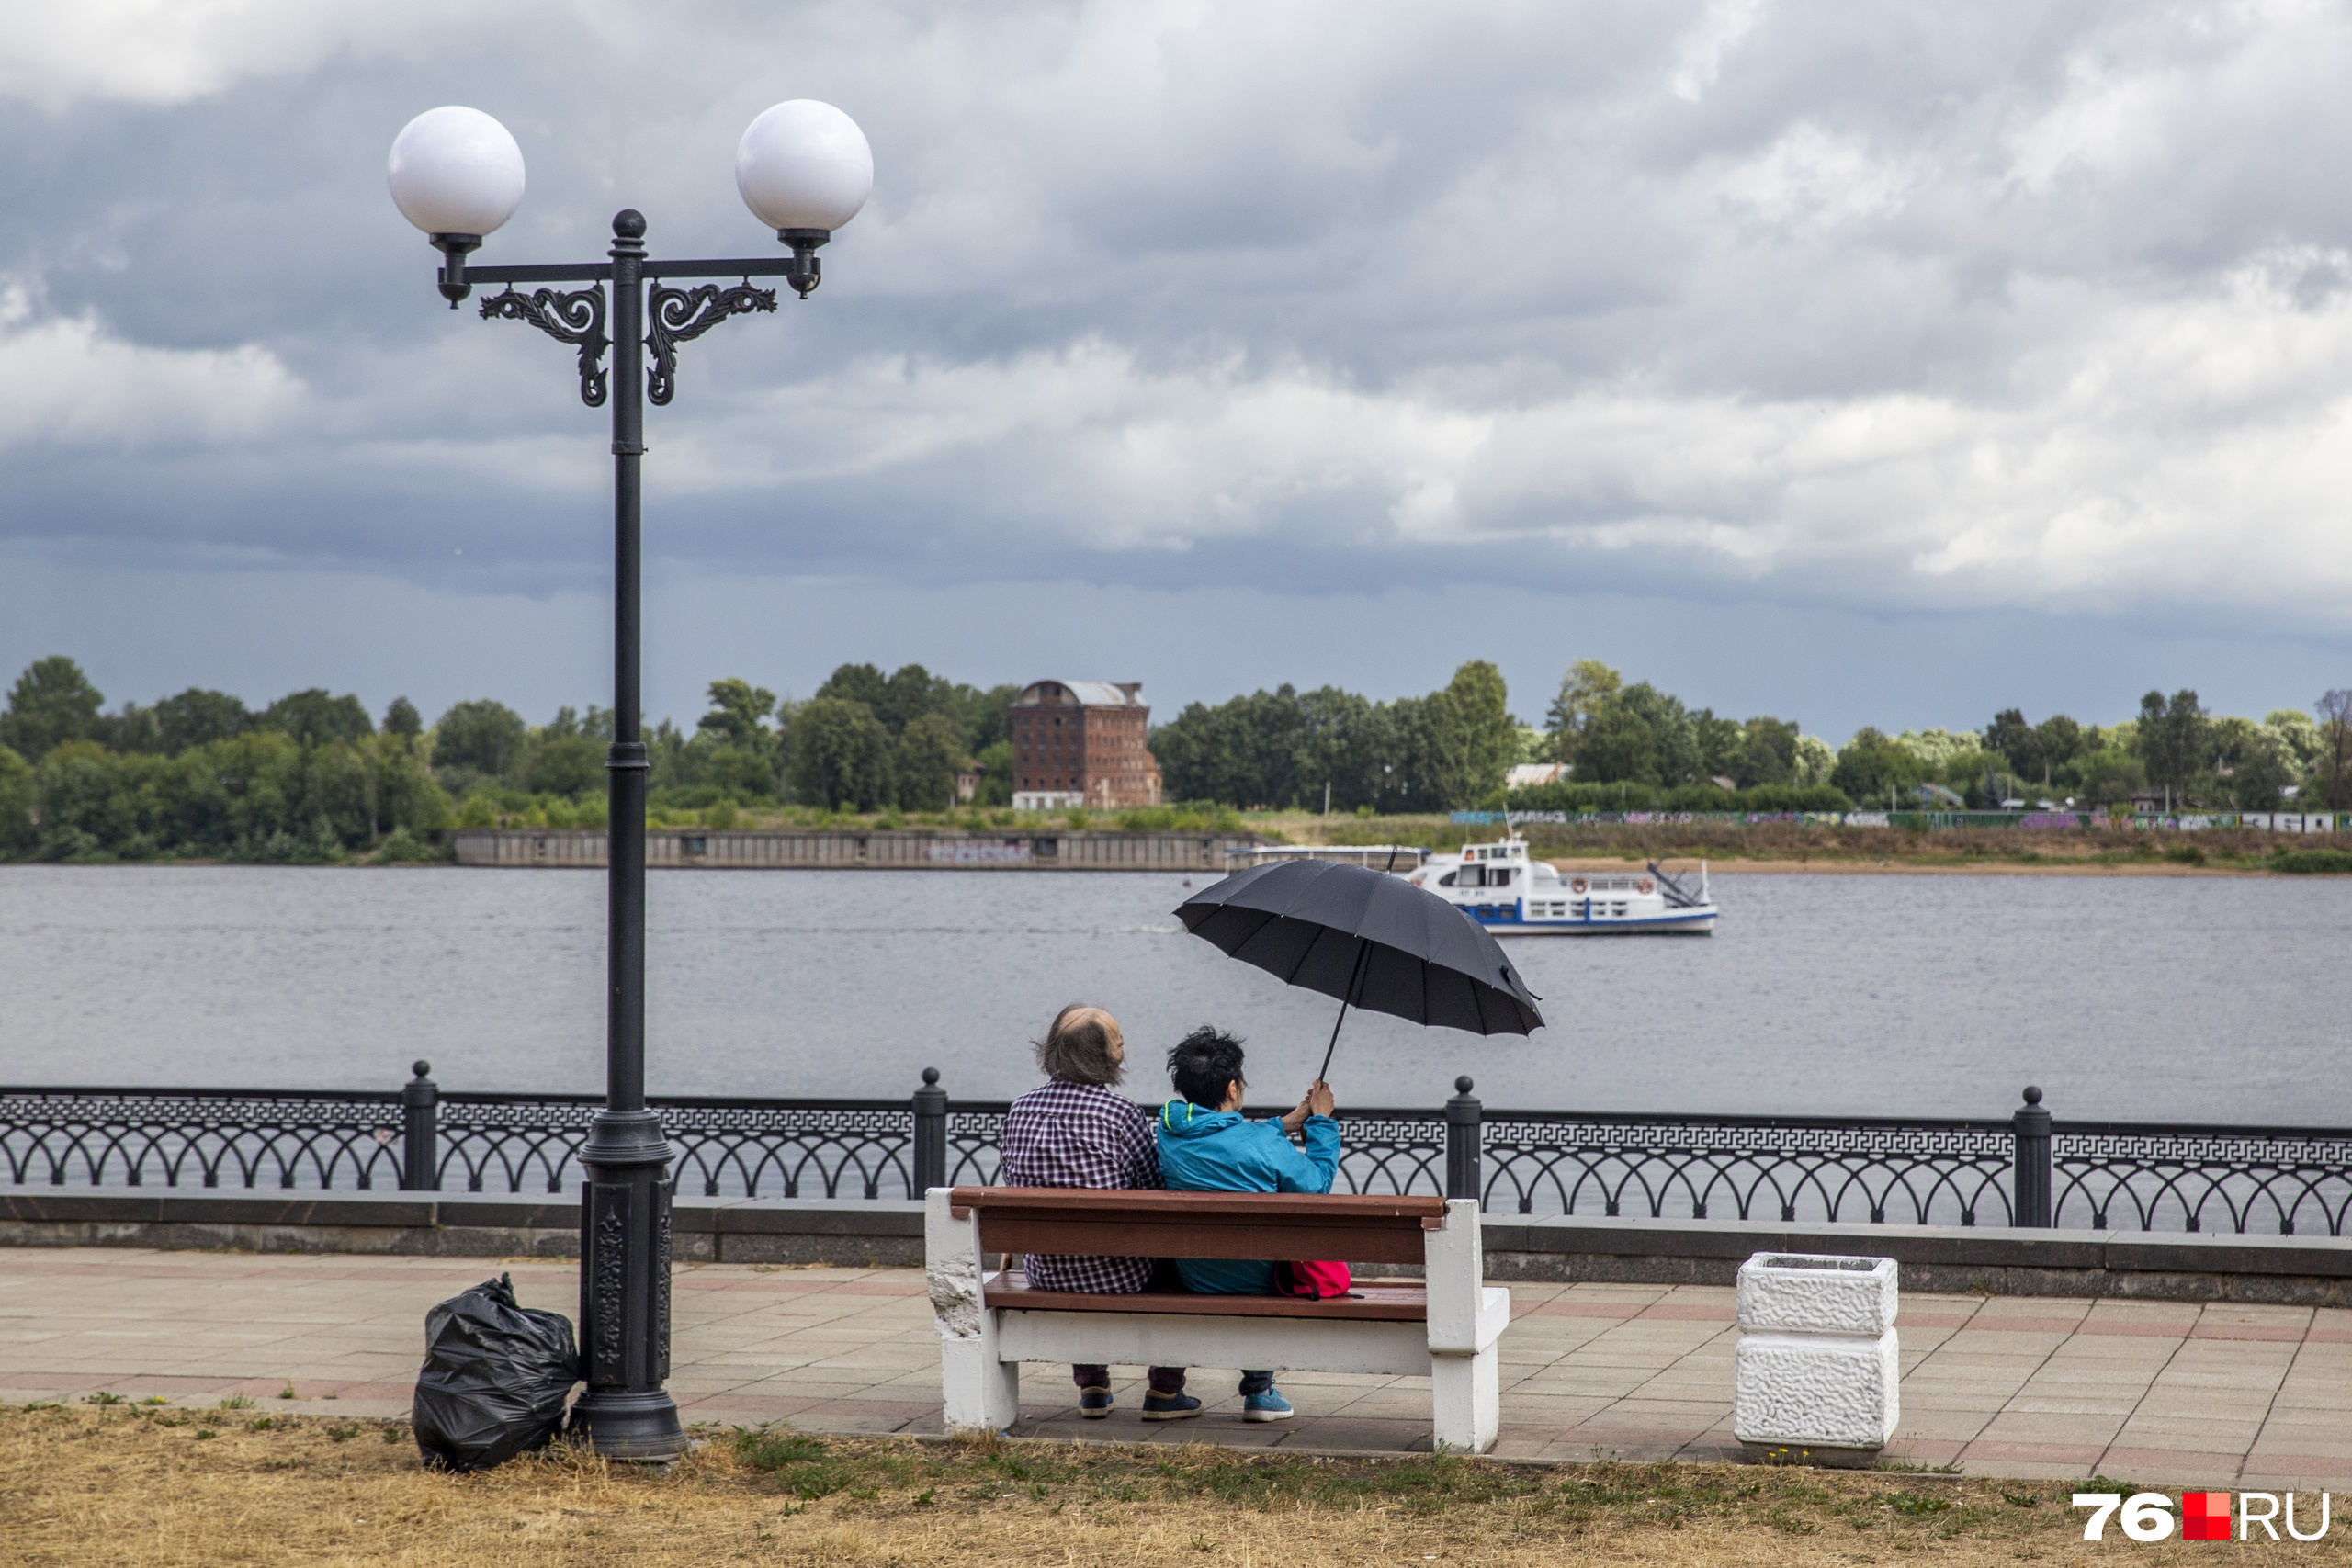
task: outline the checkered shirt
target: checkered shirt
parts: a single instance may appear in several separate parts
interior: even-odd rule
[[[1155,1138],[1147,1111],[1115,1090],[1103,1086],[1055,1083],[1036,1089],[1012,1101],[1000,1134],[999,1183],[1005,1186],[1159,1190],[1162,1184]],[[1038,1290],[1094,1293],[1132,1293],[1144,1290],[1152,1270],[1152,1259],[1089,1256],[1031,1256],[1024,1260],[1028,1283]]]

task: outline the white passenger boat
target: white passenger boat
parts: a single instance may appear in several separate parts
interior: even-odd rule
[[[1705,862],[1702,862],[1694,883],[1668,874],[1652,862],[1645,872],[1560,871],[1545,861],[1531,859],[1525,840],[1514,836],[1495,843],[1468,845],[1456,854],[1435,854],[1404,878],[1455,904],[1495,935],[1532,934],[1591,935],[1652,933],[1711,934],[1718,911],[1711,899]]]

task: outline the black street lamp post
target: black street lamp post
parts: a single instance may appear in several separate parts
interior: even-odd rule
[[[453,310],[476,284],[506,286],[480,302],[481,317],[523,320],[575,349],[582,400],[593,409],[610,401],[615,485],[614,738],[607,753],[608,818],[606,1097],[582,1145],[581,1339],[587,1385],[571,1416],[598,1453],[628,1460],[668,1461],[684,1448],[675,1404],[665,1389],[670,1339],[671,1154],[657,1113],[646,1104],[644,1003],[648,752],[642,739],[640,697],[640,515],[645,400],[666,406],[673,394],[677,348],[731,315],[776,310],[775,290],[752,287],[752,277],[780,276],[805,299],[821,279],[816,251],[862,205],[871,180],[871,157],[854,122],[831,107],[804,100],[776,106],[753,123],[738,152],[738,185],[791,254],[707,262],[647,259],[644,218],[632,209],[616,214],[607,260],[594,263],[471,267],[466,259],[513,210],[522,193],[521,153],[498,122],[471,109],[438,108],[411,122],[392,149],[391,181],[395,200],[445,256],[437,285]],[[739,277],[737,284],[665,282]],[[586,285],[565,293],[546,284]]]

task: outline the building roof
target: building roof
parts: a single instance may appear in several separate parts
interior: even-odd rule
[[[1089,681],[1049,681],[1035,682],[1023,689],[1013,705],[1145,707],[1140,694],[1141,682],[1116,683]]]

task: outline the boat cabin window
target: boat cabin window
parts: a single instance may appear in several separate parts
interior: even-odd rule
[[[1456,885],[1459,873],[1454,872],[1449,872],[1441,876],[1438,880],[1438,885],[1442,886],[1453,886]]]
[[[1512,870],[1507,867],[1495,867],[1488,870],[1487,884],[1493,886],[1509,886],[1512,878]]]
[[[1487,867],[1476,864],[1462,866],[1458,874],[1458,885],[1466,887],[1479,887],[1487,886]]]

